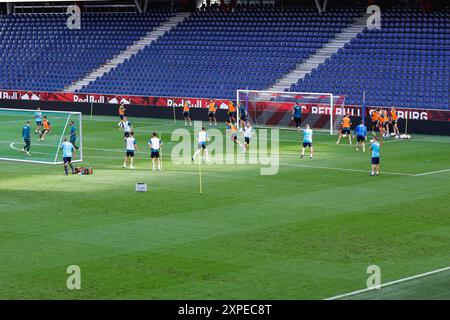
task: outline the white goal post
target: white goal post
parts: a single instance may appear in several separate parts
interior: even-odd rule
[[[340,96],[329,93],[297,92],[291,92],[252,90],[237,90],[236,96],[237,106],[237,122],[241,118],[239,106],[244,106],[249,119],[256,126],[260,126],[282,128],[295,128],[295,123],[292,118],[293,108],[297,104],[302,108],[301,125],[302,129],[307,122],[312,128],[327,131],[332,134],[337,131],[340,124],[345,103],[345,96]]]
[[[78,148],[76,151],[76,157],[71,160],[76,163],[83,161],[83,135],[82,112],[27,109],[4,108],[0,108],[0,124],[3,129],[2,136],[0,142],[0,160],[24,162],[43,164],[62,164],[61,145],[65,137],[70,142],[70,122],[73,121],[76,129],[76,144]],[[42,112],[42,117],[46,117],[51,127],[50,132],[42,136],[43,127],[39,128],[36,119],[36,112]],[[22,136],[22,131],[28,122],[30,125],[30,135],[29,154],[27,153],[25,140]]]

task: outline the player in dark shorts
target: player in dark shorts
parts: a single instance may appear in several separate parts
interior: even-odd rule
[[[292,117],[296,125],[297,130],[300,131],[301,118],[302,114],[302,110],[301,106],[297,103],[296,103],[293,108]]]

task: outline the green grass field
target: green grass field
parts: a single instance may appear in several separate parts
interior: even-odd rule
[[[322,299],[366,288],[367,266],[379,265],[383,283],[450,266],[450,137],[424,136],[414,135],[412,140],[384,142],[382,149],[382,174],[378,177],[368,177],[370,153],[357,152],[346,143],[335,144],[336,137],[321,133],[315,135],[315,159],[298,159],[301,134],[288,130],[280,130],[280,168],[276,175],[260,176],[260,165],[230,165],[202,164],[203,194],[199,194],[199,165],[190,163],[181,165],[172,164],[168,155],[176,142],[170,142],[170,132],[184,124],[160,119],[131,119],[141,152],[136,155],[135,170],[123,169],[124,144],[115,117],[97,117],[83,120],[84,166],[94,167],[94,176],[65,176],[63,166],[0,161],[0,242],[0,299]],[[370,294],[353,297],[364,299],[377,298],[449,299],[450,272],[445,272],[408,283],[384,288],[380,290],[391,294]],[[21,147],[20,131],[23,119],[12,116],[2,118],[0,153],[20,158],[32,159],[55,153],[57,137],[50,135],[40,146],[34,135],[30,158],[10,147]],[[152,171],[146,143],[154,129],[161,133],[164,144],[164,171]],[[68,290],[66,267],[77,264],[81,269],[81,290]],[[135,193],[135,182],[148,182],[149,193]]]

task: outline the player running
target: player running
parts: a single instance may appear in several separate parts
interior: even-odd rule
[[[23,125],[22,132],[22,137],[25,144],[23,148],[21,149],[21,153],[27,152],[25,153],[29,156],[31,155],[29,151],[30,151],[31,139],[30,130],[31,132],[30,123],[28,120],[24,126]]]
[[[239,109],[239,128],[240,126],[239,131],[242,132],[243,132],[246,126],[247,118],[248,116],[246,108],[243,102],[241,102],[238,111]]]
[[[237,129],[235,125],[229,120],[227,120],[226,123],[226,129],[227,131],[230,135],[230,139],[240,146],[241,147],[243,152],[245,152],[245,148],[242,144],[237,138]]]
[[[194,161],[195,157],[202,151],[204,150],[206,157],[206,161],[208,162],[209,160],[208,155],[208,151],[206,145],[207,141],[209,141],[209,138],[207,132],[206,132],[204,127],[203,126],[200,132],[199,132],[197,137],[198,141],[198,148],[197,150],[192,157],[192,161]]]
[[[162,144],[163,144],[161,140],[157,137],[157,133],[153,131],[152,136],[153,137],[149,140],[148,145],[150,147],[151,151],[152,166],[152,170],[155,171],[155,162],[157,162],[158,166],[158,170],[161,171],[160,151]]]
[[[356,136],[356,142],[357,140],[356,147],[356,151],[359,151],[359,145],[362,145],[362,149],[364,153],[365,151],[365,142],[367,134],[367,128],[364,123],[364,121],[360,121],[362,122],[354,129],[354,136]]]
[[[294,120],[296,125],[297,131],[300,131],[301,118],[302,114],[302,110],[301,106],[297,103],[296,103],[293,108],[292,115],[292,120]]]
[[[397,111],[396,111],[394,106],[392,106],[390,112],[390,116],[393,129],[393,134],[397,136],[399,136],[398,121],[398,116]]]
[[[52,127],[46,116],[43,116],[42,124],[43,130],[41,132],[39,136],[39,138],[41,142],[44,141],[45,136],[49,133],[50,133]]]
[[[246,126],[244,130],[244,146],[245,150],[247,150],[249,149],[249,145],[253,134],[253,129],[251,125],[250,121],[248,121]]]
[[[216,114],[217,106],[215,100],[211,99],[210,100],[208,108],[208,109],[209,127],[213,126],[212,125],[213,120],[216,127],[217,125],[217,120],[215,114]]]
[[[306,123],[305,128],[303,131],[303,144],[301,158],[303,160],[306,148],[307,147],[311,148],[310,149],[310,159],[314,158],[313,157],[313,149],[312,142],[313,132],[310,128],[309,124],[307,124]]]
[[[123,168],[126,168],[126,166],[129,159],[130,165],[130,169],[134,169],[134,161],[135,151],[139,151],[138,145],[136,144],[136,140],[134,137],[134,133],[131,132],[129,136],[125,138],[124,138],[126,145],[126,154],[123,165]]]
[[[190,107],[191,105],[189,101],[185,101],[183,107],[183,114],[185,122],[185,126],[187,126],[187,121],[189,121],[189,125],[192,126],[192,122],[190,116]]]
[[[121,120],[123,120],[125,116],[125,113],[126,109],[123,103],[121,103],[118,110],[119,116]]]
[[[73,144],[68,141],[67,142],[67,138],[64,138],[64,142],[62,143],[61,147],[63,154],[64,170],[67,177],[68,173],[68,166],[70,166],[73,175],[74,173],[74,169],[72,165],[72,157],[76,157],[76,153]]]
[[[230,100],[229,99],[228,106],[228,117],[230,122],[234,124],[236,124],[236,107],[232,101]]]
[[[380,159],[380,142],[379,144],[378,139],[375,135],[371,144],[372,155],[371,160],[371,166],[372,170],[371,172],[371,176],[374,176],[375,172],[376,172],[377,177],[379,175]]]
[[[131,122],[129,122],[127,117],[125,116],[121,121],[119,124],[120,130],[121,128],[124,132],[124,138],[128,138],[133,131],[133,127]]]
[[[76,150],[79,150],[79,148],[80,147],[76,146],[77,134],[77,127],[75,125],[74,121],[72,121],[69,123],[70,131],[70,141],[73,145]]]
[[[349,143],[351,146],[352,142],[350,130],[351,125],[352,125],[350,117],[348,113],[346,113],[342,121],[342,127],[341,132],[336,143],[337,144],[339,144],[341,139],[344,135],[348,135],[349,139]]]
[[[34,116],[36,124],[35,134],[36,134],[41,131],[40,130],[42,126],[42,111],[41,113],[39,106],[34,114]]]

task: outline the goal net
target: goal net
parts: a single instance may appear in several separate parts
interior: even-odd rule
[[[82,117],[80,112],[65,112],[42,110],[16,109],[0,108],[0,123],[1,127],[0,146],[0,160],[5,160],[36,163],[53,164],[63,164],[61,145],[66,137],[70,142],[70,133],[71,123],[73,120],[73,126],[76,130],[76,140],[75,145],[79,148],[76,152],[76,157],[72,158],[72,162],[82,162],[83,158],[82,139]],[[26,143],[23,134],[23,130],[29,121],[30,128],[30,138],[29,153],[27,153]],[[40,115],[35,112],[41,112],[41,120],[47,119],[50,131],[44,135],[44,125],[38,129],[37,121]]]
[[[328,93],[281,92],[269,91],[245,90],[237,90],[237,105],[244,105],[246,109],[249,120],[256,126],[263,126],[283,128],[295,128],[296,124],[293,119],[293,107],[297,104],[302,108],[301,124],[302,129],[307,122],[312,128],[328,131],[332,134],[338,130],[343,118],[345,102],[345,96],[339,96]],[[241,115],[238,114],[238,120]]]

